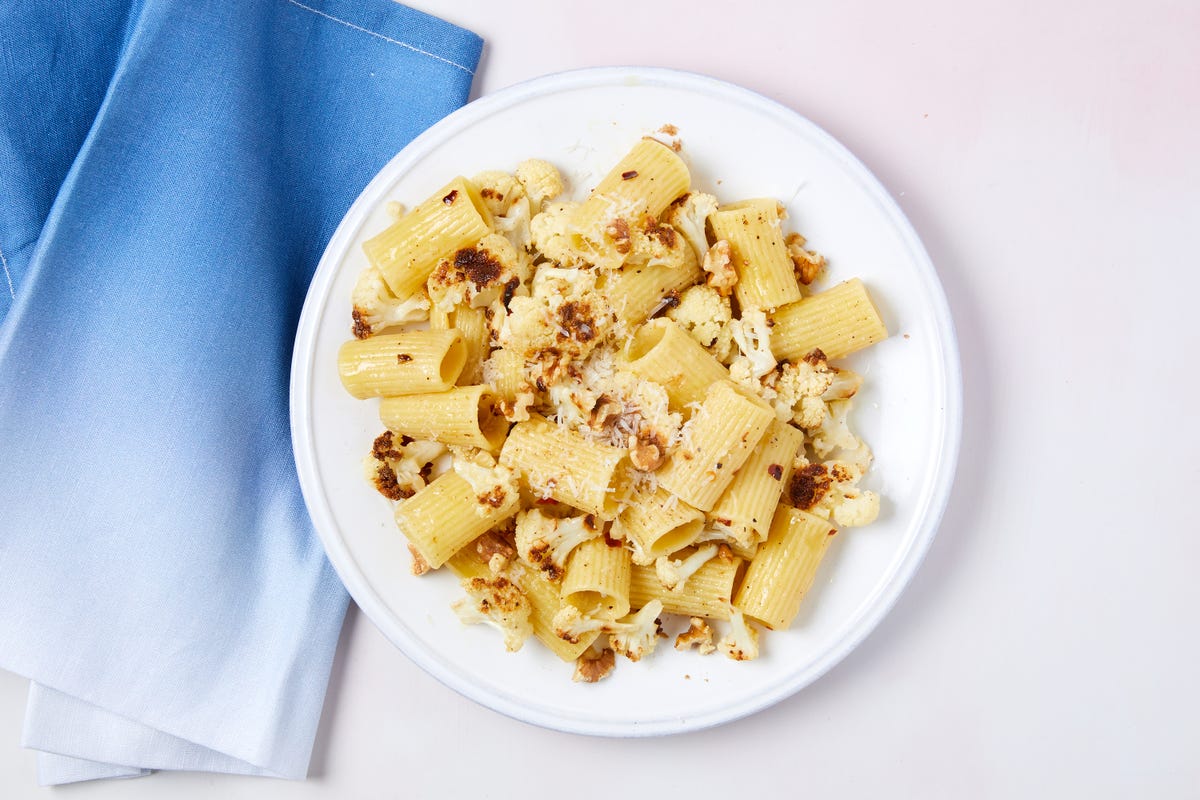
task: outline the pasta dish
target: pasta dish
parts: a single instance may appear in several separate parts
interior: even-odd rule
[[[864,379],[839,360],[888,337],[886,328],[862,281],[853,278],[822,289],[829,266],[802,235],[785,231],[786,209],[774,198],[723,201],[695,187],[671,125],[638,141],[581,202],[569,201],[558,169],[533,158],[508,171],[455,178],[409,211],[392,203],[393,223],[364,243],[368,264],[353,289],[352,334],[337,355],[341,382],[354,397],[378,403],[382,430],[364,459],[366,476],[394,507],[394,519],[412,554],[414,575],[444,568],[459,576],[464,594],[452,607],[464,622],[492,624],[512,651],[533,637],[575,668],[574,679],[593,683],[612,672],[618,655],[638,662],[672,632],[675,648],[749,661],[759,655],[759,629],[789,628],[838,530],[875,521],[881,498],[859,485],[872,463],[871,449],[849,427],[847,414]]]

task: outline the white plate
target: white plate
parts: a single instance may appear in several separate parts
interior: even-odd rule
[[[853,649],[887,612],[917,567],[934,535],[952,482],[959,440],[961,388],[956,342],[944,295],[923,247],[896,205],[869,171],[832,138],[796,113],[746,90],[705,77],[658,69],[606,67],[548,76],[482,98],[448,117],[412,142],[379,173],[349,211],[331,240],[311,286],[298,330],[291,385],[292,432],[299,476],[310,513],[333,564],[358,605],[392,642],[429,673],[466,696],[512,717],[551,728],[600,735],[645,736],[693,730],[735,719],[775,703],[816,679]],[[450,574],[410,576],[408,551],[385,502],[362,477],[361,461],[381,428],[375,403],[354,400],[341,388],[336,371],[336,350],[349,336],[349,298],[356,274],[366,265],[360,243],[387,225],[387,200],[414,205],[455,175],[511,168],[526,157],[543,157],[562,168],[576,194],[584,192],[642,135],[669,123],[677,125],[696,186],[725,200],[770,195],[787,203],[791,226],[830,260],[830,282],[860,275],[870,288],[893,335],[852,362],[868,379],[854,410],[856,428],[874,448],[876,463],[868,484],[886,498],[878,523],[840,533],[794,626],[788,631],[763,633],[761,658],[749,663],[676,651],[664,640],[655,654],[634,665],[619,658],[615,674],[597,685],[573,684],[570,669],[532,639],[520,653],[506,654],[494,629],[461,625],[447,606],[461,592]]]

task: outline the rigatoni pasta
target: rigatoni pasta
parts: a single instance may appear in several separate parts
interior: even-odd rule
[[[498,399],[487,385],[476,385],[465,387],[456,387],[444,392],[386,397],[380,401],[380,419],[388,430],[416,439],[427,439],[445,444],[479,448],[498,453],[507,436],[509,424],[499,410]]]
[[[772,317],[772,347],[780,358],[799,358],[819,348],[827,358],[835,359],[844,357],[887,338],[888,332],[862,281],[855,278],[832,288],[776,310]]]
[[[614,652],[635,662],[653,651],[672,615],[692,618],[677,644],[746,661],[759,653],[753,625],[786,628],[810,587],[832,530],[874,520],[880,498],[858,485],[871,466],[871,449],[848,428],[847,415],[863,377],[830,361],[887,337],[886,327],[860,280],[812,294],[808,288],[825,259],[785,233],[778,201],[759,198],[724,203],[695,187],[678,149],[644,138],[579,203],[564,199],[562,176],[547,161],[528,160],[509,172],[490,170],[451,183],[363,245],[371,266],[355,291],[354,340],[339,352],[339,376],[352,396],[378,400],[383,433],[374,440],[364,470],[393,506],[398,531],[408,539],[417,574],[449,566],[466,596],[451,606],[465,623],[485,622],[502,630],[509,651],[534,637],[565,661],[576,661],[576,680],[597,681],[611,669]],[[709,622],[727,625],[727,635],[714,645]]]
[[[491,217],[476,187],[462,177],[457,177],[384,231],[363,244],[369,262],[379,270],[394,295],[402,299],[410,297],[421,288],[441,259],[478,241],[491,230]]]
[[[346,390],[359,399],[445,391],[454,385],[466,365],[467,351],[461,335],[455,330],[441,331],[415,331],[397,334],[388,334],[344,342],[337,358],[339,375]]]
[[[714,236],[729,243],[737,281],[734,288],[741,309],[769,309],[799,300],[801,295],[792,260],[786,247],[777,201],[770,199],[757,199],[723,207],[709,217]]]
[[[813,584],[817,570],[837,530],[824,519],[797,509],[781,506],[773,521],[768,539],[751,561],[735,599],[735,604],[745,614],[772,629],[786,628],[798,612],[802,600]]]

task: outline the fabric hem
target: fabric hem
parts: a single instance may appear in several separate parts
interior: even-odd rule
[[[472,76],[475,76],[475,67],[464,64],[402,39],[398,39],[297,0],[285,0],[291,5],[352,29],[400,46],[458,69]],[[444,36],[458,36],[465,50],[463,60],[477,66],[482,43],[480,37],[472,32],[398,3],[391,3],[396,7],[389,10],[398,14],[402,21],[408,21],[427,27],[436,26]]]

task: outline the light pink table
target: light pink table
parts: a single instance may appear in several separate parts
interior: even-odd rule
[[[535,729],[474,706],[417,670],[356,613],[347,620],[309,780],[303,783],[185,773],[79,786],[60,793],[73,798],[544,797],[973,797],[1179,797],[1200,795],[1200,529],[1194,504],[1200,491],[1200,444],[1197,311],[1200,273],[1200,6],[1188,2],[758,3],[752,11],[695,2],[611,0],[601,4],[460,0],[413,3],[478,31],[488,40],[477,95],[547,72],[593,65],[639,63],[702,71],[756,90],[799,110],[849,146],[900,200],[940,271],[958,324],[966,383],[963,464],[943,530],[911,587],[879,629],[832,673],[787,702],[745,721],[703,733],[652,741],[594,740]],[[51,797],[35,785],[34,757],[17,747],[26,682],[6,673],[0,675],[0,798]]]

